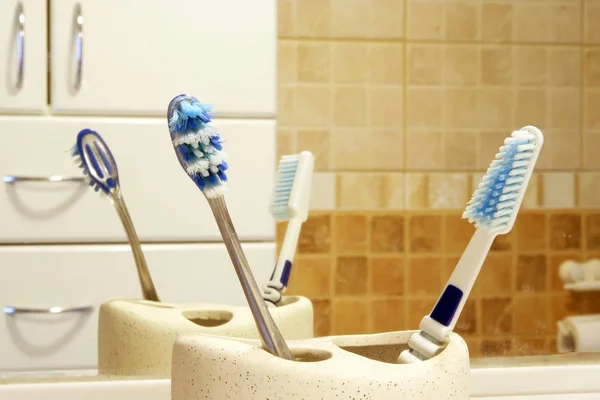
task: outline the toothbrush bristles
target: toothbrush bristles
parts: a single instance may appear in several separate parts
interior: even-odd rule
[[[290,210],[288,205],[295,177],[298,167],[300,159],[300,154],[296,154],[292,155],[285,155],[281,157],[277,170],[277,175],[271,207],[271,211],[276,221],[284,221],[290,219]]]

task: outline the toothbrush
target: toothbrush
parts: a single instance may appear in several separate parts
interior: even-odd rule
[[[279,257],[270,279],[263,289],[263,296],[264,300],[276,305],[280,302],[288,285],[294,256],[302,225],[307,220],[314,163],[314,155],[310,152],[304,151],[299,154],[282,156],[278,165],[277,176],[271,207],[271,212],[276,221],[282,221],[289,220]]]
[[[212,117],[210,113],[213,107],[199,102],[195,97],[182,94],[172,99],[168,107],[167,119],[172,143],[179,162],[183,169],[205,196],[212,211],[252,313],[264,346],[271,353],[282,358],[292,360],[293,356],[269,312],[251,271],[229,214],[224,197],[227,177],[225,172],[228,168],[225,154],[222,150],[220,136],[216,128],[210,124]]]
[[[532,126],[528,126],[512,133],[506,140],[488,169],[463,214],[476,228],[475,232],[448,281],[447,286],[439,298],[430,315],[424,317],[419,326],[420,331],[412,335],[408,342],[409,350],[405,350],[399,355],[398,363],[411,363],[427,360],[439,353],[444,347],[448,336],[453,330],[491,246],[496,236],[506,234],[511,230],[514,224],[543,143],[543,136],[540,130]]]
[[[133,254],[143,294],[145,300],[160,302],[153,282],[138,238],[120,188],[117,164],[110,150],[100,135],[94,131],[87,128],[78,133],[76,143],[72,148],[71,152],[75,162],[83,171],[86,180],[96,191],[108,196],[115,207],[127,235]]]

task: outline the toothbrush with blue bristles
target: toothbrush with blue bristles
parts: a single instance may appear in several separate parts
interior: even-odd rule
[[[265,349],[275,355],[282,358],[292,360],[293,356],[271,315],[252,274],[228,211],[224,196],[227,178],[226,171],[228,167],[226,156],[222,149],[220,136],[216,128],[211,125],[211,106],[200,103],[194,96],[180,95],[170,101],[167,115],[170,134],[173,146],[180,164],[186,173],[203,193],[210,206],[254,318]]]
[[[310,152],[304,151],[298,154],[286,155],[282,156],[278,165],[276,182],[274,190],[272,203],[270,209],[276,221],[289,221],[276,266],[273,271],[270,280],[263,289],[263,299],[274,305],[278,305],[281,301],[289,282],[294,256],[302,225],[307,220],[308,216],[312,179],[314,167],[314,155]]]
[[[153,282],[136,232],[121,192],[117,164],[110,150],[101,136],[96,131],[85,129],[78,133],[76,142],[71,151],[74,161],[83,171],[86,180],[96,191],[108,196],[115,207],[125,230],[132,250],[143,294],[145,300],[160,302]]]
[[[455,326],[486,257],[496,236],[509,233],[514,225],[519,210],[543,144],[543,136],[540,130],[532,126],[527,126],[513,133],[506,139],[479,185],[463,214],[476,228],[475,232],[449,279],[446,287],[439,298],[430,315],[424,317],[419,326],[420,331],[412,335],[408,342],[409,350],[405,350],[399,355],[398,363],[419,362],[430,359],[437,354],[445,347],[448,335],[452,332]]]

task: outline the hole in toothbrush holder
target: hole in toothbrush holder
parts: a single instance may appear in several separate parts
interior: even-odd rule
[[[221,310],[203,310],[199,311],[186,311],[182,313],[184,317],[194,324],[204,327],[217,327],[225,325],[233,319],[233,313],[229,311]]]

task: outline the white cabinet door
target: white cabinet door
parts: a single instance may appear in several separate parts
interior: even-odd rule
[[[2,0],[0,4],[0,113],[21,113],[40,114],[46,109],[47,99],[47,17],[46,0]]]
[[[0,117],[0,176],[43,177],[57,175],[82,177],[81,171],[73,162],[69,151],[81,129],[88,128],[96,130],[106,141],[118,164],[122,192],[141,240],[145,242],[222,241],[216,223],[204,196],[179,165],[170,140],[166,118],[152,118],[18,117]],[[125,232],[113,206],[108,198],[95,192],[84,184],[61,182],[0,182],[0,243],[36,242],[57,243],[108,242],[126,242]],[[216,120],[215,124],[225,141],[223,150],[229,155],[229,164],[226,200],[239,237],[245,241],[273,241],[275,237],[275,223],[268,210],[274,183],[275,155],[275,122],[271,120]]]
[[[101,303],[111,298],[127,298],[142,299],[141,291],[131,251],[127,245],[91,245],[87,246],[7,246],[0,248],[0,307],[4,312],[0,312],[0,371],[97,368],[97,335],[98,311]],[[204,303],[243,305],[247,304],[224,244],[205,244],[201,245],[147,245],[143,247],[157,291],[164,303]],[[268,279],[275,260],[275,245],[244,243],[243,248],[258,284],[262,286]],[[78,307],[83,311],[64,313],[21,313],[7,314],[13,309],[45,309],[53,307]]]
[[[258,116],[273,115],[275,111],[276,0],[270,0],[102,0],[51,0],[52,108],[58,114],[147,115],[164,116],[170,99],[182,93],[194,95],[202,102],[214,104],[222,116]],[[79,44],[82,44],[81,61],[81,86],[76,88],[77,57]],[[80,12],[83,19],[81,26],[83,37],[82,43],[75,39],[80,27],[76,20]]]

